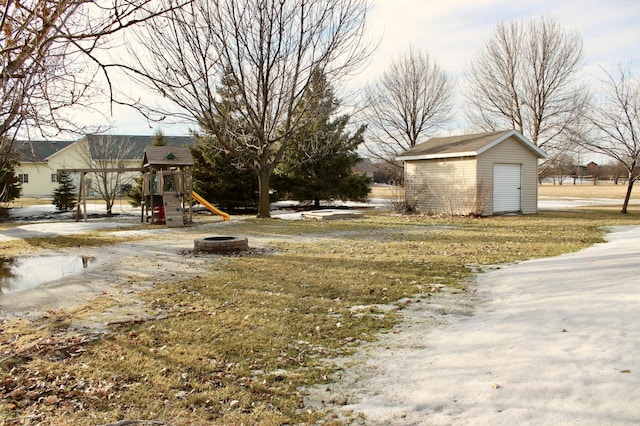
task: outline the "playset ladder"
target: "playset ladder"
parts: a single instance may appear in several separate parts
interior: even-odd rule
[[[183,213],[181,203],[181,197],[175,192],[167,192],[165,191],[163,195],[163,204],[164,208],[165,222],[167,227],[184,227],[184,222]]]

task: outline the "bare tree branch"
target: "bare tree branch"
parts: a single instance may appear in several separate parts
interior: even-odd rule
[[[57,134],[64,131],[84,132],[85,127],[66,115],[67,108],[75,105],[91,111],[100,92],[96,85],[101,74],[113,99],[113,90],[107,64],[98,59],[98,52],[108,48],[115,34],[163,14],[168,9],[178,8],[189,0],[176,1],[162,5],[153,0],[29,0],[25,1],[1,0],[0,33],[0,137],[11,142],[18,132],[36,129],[43,134]],[[3,149],[12,149],[10,142]]]
[[[628,187],[621,211],[626,214],[634,182],[640,178],[640,77],[631,75],[631,65],[624,66],[620,65],[615,73],[605,71],[607,77],[603,82],[604,90],[601,102],[595,106],[589,118],[593,131],[588,134],[584,132],[576,137],[577,142],[582,146],[595,152],[608,156],[624,167],[628,176]]]
[[[108,135],[88,135],[86,138],[86,150],[82,151],[81,161],[84,162],[88,169],[92,169],[91,174],[95,180],[90,182],[91,188],[106,202],[106,211],[108,216],[112,216],[112,208],[123,184],[132,183],[132,178],[127,176],[120,172],[116,172],[111,170],[125,167],[124,161],[129,158],[133,145],[130,139],[124,136]],[[81,189],[84,193],[85,188]]]
[[[582,38],[578,33],[566,31],[554,19],[542,17],[525,22],[514,21],[507,23],[500,23],[481,51],[473,58],[468,76],[469,88],[467,99],[469,103],[468,118],[472,124],[486,131],[496,131],[511,128],[519,131],[540,147],[549,151],[569,149],[567,135],[571,133],[571,127],[578,125],[584,116],[589,94],[585,85],[580,83],[578,74],[583,64]]]
[[[363,33],[367,9],[367,0],[340,0],[329,2],[322,0],[197,0],[186,7],[172,12],[152,21],[138,32],[138,42],[143,48],[132,48],[137,54],[137,62],[127,68],[139,80],[166,98],[172,104],[165,108],[146,108],[146,114],[159,116],[170,115],[188,117],[197,122],[205,133],[213,134],[218,147],[231,154],[256,173],[259,181],[259,217],[269,217],[269,180],[274,169],[281,160],[296,132],[306,124],[302,100],[316,70],[322,71],[329,81],[334,81],[357,69],[368,58],[369,50]],[[216,90],[224,76],[238,86],[234,97],[236,104],[233,110],[225,109]],[[177,114],[170,111],[177,105],[183,111]]]
[[[453,104],[453,84],[443,69],[425,52],[421,52],[412,48],[391,62],[390,66],[376,82],[367,87],[365,93],[367,109],[366,116],[369,132],[369,137],[366,147],[372,156],[394,165],[396,156],[419,143],[433,131],[446,125],[451,119]]]

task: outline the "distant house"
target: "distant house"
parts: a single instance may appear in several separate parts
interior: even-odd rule
[[[21,184],[23,197],[50,197],[58,184],[58,169],[79,169],[113,167],[140,168],[145,146],[152,145],[152,136],[112,135],[87,135],[76,141],[16,141],[19,158],[19,164],[16,170],[16,174]],[[164,136],[166,143],[170,146],[193,146],[194,142],[193,136]],[[136,173],[129,173],[122,181],[131,183]],[[89,192],[91,191],[91,176],[86,180]]]
[[[22,192],[23,196],[34,196],[51,195],[58,184],[58,179],[57,168],[66,167],[58,162],[54,156],[57,153],[72,145],[75,141],[54,141],[36,140],[34,141],[16,141],[16,146],[19,156],[19,164],[15,172],[22,188]]]
[[[546,157],[545,153],[518,132],[512,130],[498,132],[434,138],[416,146],[396,158],[405,163],[405,196],[408,203],[420,211],[438,214],[467,215],[473,214],[484,215],[511,213],[531,214],[537,212],[537,172],[538,160]]]
[[[373,182],[374,177],[374,173],[377,169],[371,159],[366,158],[362,159],[352,167],[352,172],[361,175],[368,176]]]

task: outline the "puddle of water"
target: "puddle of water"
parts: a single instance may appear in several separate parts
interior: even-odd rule
[[[55,256],[41,256],[6,258],[0,258],[0,294],[17,292],[36,287],[45,283],[59,279],[67,275],[81,273],[87,270],[91,262],[95,261],[94,257],[82,256],[59,255]]]

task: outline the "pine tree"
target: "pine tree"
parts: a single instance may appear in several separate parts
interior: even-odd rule
[[[317,206],[321,200],[350,199],[364,199],[369,193],[369,178],[351,173],[351,169],[360,159],[356,152],[357,148],[363,141],[364,125],[349,134],[347,130],[350,118],[347,114],[333,119],[340,104],[325,76],[320,70],[315,70],[313,82],[297,108],[298,112],[294,119],[306,123],[294,136],[281,164],[272,176],[271,185],[276,191],[270,195],[271,201],[286,197],[301,201],[312,200]],[[222,146],[236,145],[235,155],[242,155],[242,149],[249,149],[253,137],[238,99],[238,87],[230,74],[224,74],[217,92],[220,97],[216,103],[215,114],[219,126],[216,131],[199,138],[197,145],[192,151],[194,159],[194,181],[198,192],[211,202],[227,209],[256,206],[258,202],[258,184],[255,178],[256,170],[251,170],[246,162],[240,161]],[[225,143],[220,143],[219,138],[229,138]],[[234,138],[242,138],[242,143],[234,142]]]
[[[299,201],[312,201],[317,208],[322,200],[358,200],[366,198],[369,192],[370,178],[352,173],[352,167],[361,160],[357,152],[358,146],[363,143],[365,126],[360,126],[353,134],[347,131],[350,115],[343,115],[332,119],[339,107],[339,103],[332,88],[321,71],[316,70],[313,81],[300,106],[302,118],[308,122],[296,136],[296,143],[289,156],[291,161],[285,162],[285,167],[281,168],[281,175],[277,189],[291,199]]]
[[[160,128],[158,128],[155,132],[152,138],[152,145],[155,146],[166,146],[167,144],[166,138],[165,138],[164,134]]]
[[[142,202],[143,193],[142,189],[143,181],[143,175],[142,173],[137,176],[133,177],[134,184],[125,192],[125,196],[129,199],[129,203],[132,207],[136,208],[141,206]]]
[[[195,165],[193,175],[194,184],[197,192],[207,200],[220,208],[230,211],[246,208],[256,209],[258,201],[257,193],[258,189],[258,184],[253,172],[240,164],[235,163],[231,157],[220,151],[208,152],[204,147],[207,143],[200,143],[192,149],[192,153]]]
[[[15,175],[15,170],[18,164],[15,152],[11,151],[0,156],[0,203],[4,204],[8,203],[21,196],[22,189],[20,183]],[[0,145],[6,145],[9,143],[5,138],[0,138]]]
[[[76,200],[76,188],[72,180],[68,174],[63,173],[58,175],[58,187],[54,190],[52,203],[55,205],[57,210],[62,212],[66,212],[74,209],[76,205],[75,198]]]
[[[250,169],[241,161],[222,148],[224,144],[219,143],[218,137],[233,139],[236,135],[243,134],[245,138],[251,138],[251,133],[243,119],[240,111],[239,92],[238,87],[230,73],[224,73],[217,91],[220,98],[216,102],[216,114],[219,127],[215,134],[207,133],[196,138],[197,144],[192,150],[194,162],[193,178],[196,191],[210,202],[224,209],[231,210],[242,208],[256,208],[258,203],[258,184],[255,171]]]

